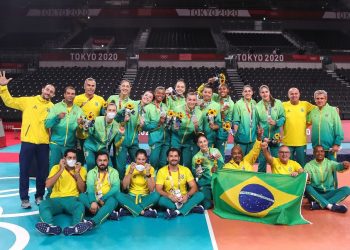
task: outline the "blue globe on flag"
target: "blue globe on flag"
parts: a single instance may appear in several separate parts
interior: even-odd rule
[[[250,213],[258,213],[263,211],[267,209],[273,205],[275,201],[273,194],[265,187],[261,185],[257,184],[248,184],[241,189],[238,199],[240,204],[243,209]]]

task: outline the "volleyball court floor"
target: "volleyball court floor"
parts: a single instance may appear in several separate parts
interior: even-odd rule
[[[312,223],[308,225],[288,226],[268,225],[256,223],[223,219],[209,211],[204,214],[191,214],[185,217],[181,216],[171,220],[165,220],[161,212],[156,219],[137,217],[123,217],[118,221],[108,221],[91,231],[79,236],[48,236],[40,234],[34,227],[35,223],[39,221],[38,208],[34,203],[35,183],[34,179],[30,181],[30,195],[33,209],[27,210],[21,209],[18,192],[18,153],[20,149],[19,141],[13,139],[11,134],[7,134],[9,146],[0,150],[0,250],[5,249],[143,249],[157,249],[161,250],[180,249],[190,250],[199,249],[296,249],[349,249],[350,236],[348,228],[350,224],[350,211],[346,214],[338,214],[328,211],[309,211],[307,201],[303,200],[302,213],[305,218]],[[340,186],[350,185],[350,171],[339,175]],[[70,220],[69,216],[61,215],[56,218],[57,224],[68,227]],[[350,208],[350,197],[343,202]],[[343,148],[348,152],[350,145],[346,144]]]

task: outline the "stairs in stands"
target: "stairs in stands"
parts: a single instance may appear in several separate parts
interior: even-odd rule
[[[133,84],[136,78],[137,73],[137,69],[135,68],[130,68],[126,69],[126,70],[122,78],[122,79],[126,79],[130,81]]]
[[[331,76],[333,78],[335,78],[335,80],[344,86],[348,88],[350,88],[350,83],[342,78],[333,70],[328,69],[327,71],[326,69],[327,74]]]
[[[150,34],[151,30],[150,28],[146,28],[141,30],[140,31],[138,34],[136,40],[135,38],[134,46],[135,50],[142,50],[142,49],[146,48],[147,41]],[[136,52],[138,51],[134,51]]]
[[[231,69],[226,69],[229,80],[231,89],[233,89],[234,93],[232,94],[234,94],[236,98],[240,98],[242,96],[242,92],[244,84],[238,73],[238,70],[235,68]]]

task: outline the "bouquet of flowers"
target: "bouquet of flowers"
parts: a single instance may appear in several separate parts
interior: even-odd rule
[[[103,107],[105,110],[107,108],[108,104],[108,102],[104,102]]]
[[[203,159],[201,158],[197,158],[195,161],[195,166],[196,176],[196,180],[197,182],[199,178],[201,178],[204,171],[202,167]]]
[[[85,131],[89,129],[87,128],[93,127],[95,121],[94,119],[95,117],[93,113],[91,111],[88,116],[84,117],[81,124],[80,123],[81,129],[82,127]]]
[[[132,103],[127,103],[125,106],[125,116],[129,116],[135,113],[134,106],[134,104]]]
[[[275,145],[279,144],[282,140],[280,133],[276,133],[276,135],[275,133],[270,143],[274,145]]]
[[[209,109],[207,113],[207,115],[209,123],[212,123],[210,124],[214,123],[214,120],[217,115],[217,111],[213,109]]]
[[[180,126],[183,118],[184,118],[184,114],[181,112],[177,112],[174,118],[175,125],[174,123],[174,125],[176,129],[179,129]]]
[[[169,127],[170,128],[172,124],[174,117],[176,117],[176,113],[172,110],[168,110],[167,114],[166,115],[166,127]]]
[[[232,129],[230,122],[226,121],[228,122],[224,122],[223,125],[223,129],[232,135],[234,135],[234,131]]]

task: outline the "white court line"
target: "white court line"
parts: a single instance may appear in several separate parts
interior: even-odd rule
[[[205,211],[205,215],[206,221],[208,228],[208,230],[210,235],[212,246],[214,250],[218,250],[218,248],[214,233],[212,227],[208,212],[207,211],[206,209]]]
[[[39,214],[39,213],[38,209],[37,211],[33,211],[20,213],[6,214],[2,214],[1,213],[0,218],[5,218],[20,217],[35,215]]]
[[[11,250],[17,250],[24,249],[27,245],[29,241],[30,237],[28,231],[22,227],[19,226],[14,224],[2,222],[0,222],[0,228],[4,228],[10,231],[14,234],[15,234],[16,240],[15,242],[10,249]]]

